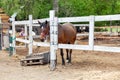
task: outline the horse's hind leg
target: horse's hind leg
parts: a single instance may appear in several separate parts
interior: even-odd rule
[[[71,61],[72,49],[68,50],[70,49],[66,49],[67,55],[66,57],[67,63],[71,63]]]
[[[69,61],[70,64],[71,62],[71,61],[72,49],[70,49]]]
[[[62,65],[65,65],[64,54],[63,53],[63,49],[60,49],[60,51],[62,59]]]
[[[71,54],[70,56],[70,50],[68,49],[66,49],[67,56],[66,57],[66,62],[69,63],[70,63],[70,58]],[[67,43],[70,44],[70,42]]]
[[[66,55],[66,60],[67,64],[69,61],[69,52],[68,54],[69,50],[67,48],[66,50],[67,56]]]

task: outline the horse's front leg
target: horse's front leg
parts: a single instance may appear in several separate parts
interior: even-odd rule
[[[62,60],[62,65],[65,65],[64,54],[63,53],[63,49],[60,49],[60,52]]]

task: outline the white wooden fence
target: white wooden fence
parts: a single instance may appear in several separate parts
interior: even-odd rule
[[[32,25],[34,25],[34,23],[38,23],[38,20],[42,22],[46,20],[50,21],[50,36],[51,38],[50,43],[34,42],[31,36],[33,35],[29,35],[29,40],[25,40],[17,38],[16,37],[16,41],[25,42],[23,43],[28,43],[29,45],[29,54],[32,54],[32,45],[40,46],[44,46],[49,47],[50,45],[50,56],[51,62],[50,66],[51,70],[54,70],[55,68],[56,52],[57,49],[60,48],[74,49],[83,50],[88,50],[101,51],[116,52],[120,52],[120,47],[114,47],[102,46],[94,45],[94,25],[95,21],[107,21],[120,20],[120,14],[112,15],[95,16],[93,15],[89,16],[77,17],[71,17],[59,18],[55,17],[55,11],[51,10],[50,13],[50,18],[43,19],[33,20],[32,21],[32,16],[29,16],[29,22],[28,20],[26,21],[14,21],[12,22],[13,30],[13,37],[15,37],[15,25],[26,25],[26,24],[28,25],[29,23],[29,33],[31,33],[32,29]],[[75,44],[77,45],[67,44],[58,44],[58,40],[57,37],[58,37],[57,35],[58,31],[57,27],[57,23],[62,23],[65,22],[89,22],[89,38],[88,43],[90,44],[86,45],[79,45]],[[13,43],[13,47],[15,48],[15,40]]]

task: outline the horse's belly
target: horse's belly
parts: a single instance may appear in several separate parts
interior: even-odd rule
[[[75,42],[76,38],[76,34],[74,33],[70,34],[69,32],[63,35],[58,35],[58,43],[69,44],[67,43],[73,44]]]

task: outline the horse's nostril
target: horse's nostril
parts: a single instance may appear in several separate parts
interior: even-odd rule
[[[44,39],[40,39],[42,43],[43,41],[44,43]]]

